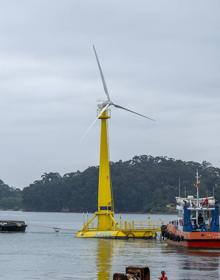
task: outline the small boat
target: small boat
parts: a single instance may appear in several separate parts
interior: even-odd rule
[[[24,221],[20,221],[6,220],[0,220],[0,232],[25,232],[27,226]]]
[[[181,247],[200,249],[220,249],[220,242],[219,219],[219,208],[215,199],[214,196],[209,196],[201,198],[199,196],[199,186],[200,182],[198,172],[197,170],[196,179],[196,183],[194,184],[197,189],[197,196],[190,195],[186,197],[176,197],[176,208],[178,212],[178,218],[170,222],[166,225],[162,225],[161,232],[162,238],[166,240],[168,244],[177,246]]]

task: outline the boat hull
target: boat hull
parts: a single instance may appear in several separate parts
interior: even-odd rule
[[[180,247],[192,248],[197,249],[220,249],[220,232],[208,232],[198,231],[190,232],[186,232],[179,230],[177,230],[175,226],[174,226],[170,224],[166,226],[165,226],[162,231],[162,235],[168,244]]]
[[[25,232],[27,225],[23,222],[25,221],[2,221],[1,219],[0,224],[0,233],[9,232]]]

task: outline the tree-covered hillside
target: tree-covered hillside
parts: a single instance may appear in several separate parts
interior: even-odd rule
[[[22,208],[22,191],[19,189],[12,188],[7,185],[1,180],[0,181],[0,209],[9,210],[17,210]]]
[[[111,171],[115,208],[116,212],[155,212],[170,211],[169,205],[174,203],[174,198],[178,195],[179,191],[178,185],[180,177],[181,183],[181,194],[184,195],[185,191],[189,194],[196,194],[196,188],[192,185],[195,178],[196,169],[198,169],[201,176],[201,182],[200,191],[201,195],[212,195],[214,186],[217,199],[220,199],[220,169],[214,167],[210,164],[206,162],[200,163],[190,161],[186,162],[165,157],[155,157],[143,155],[134,157],[133,159],[125,162],[119,161],[111,164]],[[22,191],[23,201],[23,209],[31,211],[63,211],[84,212],[96,211],[97,205],[98,167],[90,167],[82,172],[79,171],[66,174],[62,176],[58,173],[45,173],[40,180],[36,181]]]

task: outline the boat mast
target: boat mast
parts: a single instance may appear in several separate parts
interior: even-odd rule
[[[197,208],[198,208],[199,208],[199,182],[200,184],[198,170],[197,168],[196,177],[196,184],[195,185],[197,189]],[[198,224],[198,209],[197,210],[196,211],[196,220]]]
[[[213,197],[215,197],[215,188],[216,184],[214,184],[213,187]]]
[[[197,168],[196,177],[196,181],[197,195],[197,207],[199,207],[199,179],[198,170]]]

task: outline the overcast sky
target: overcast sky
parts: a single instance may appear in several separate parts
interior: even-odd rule
[[[0,178],[7,184],[22,188],[37,179],[45,172],[58,172],[62,174],[78,170],[83,170],[89,166],[98,165],[99,155],[99,121],[81,144],[80,139],[96,115],[97,100],[105,98],[97,66],[91,44],[95,44],[102,66],[111,97],[114,102],[154,118],[156,123],[120,110],[112,109],[110,123],[110,152],[112,161],[131,159],[134,155],[148,154],[166,156],[184,160],[207,161],[220,168],[220,1],[184,0],[103,1],[45,0],[1,1],[0,16],[0,124],[1,128],[0,149]]]

